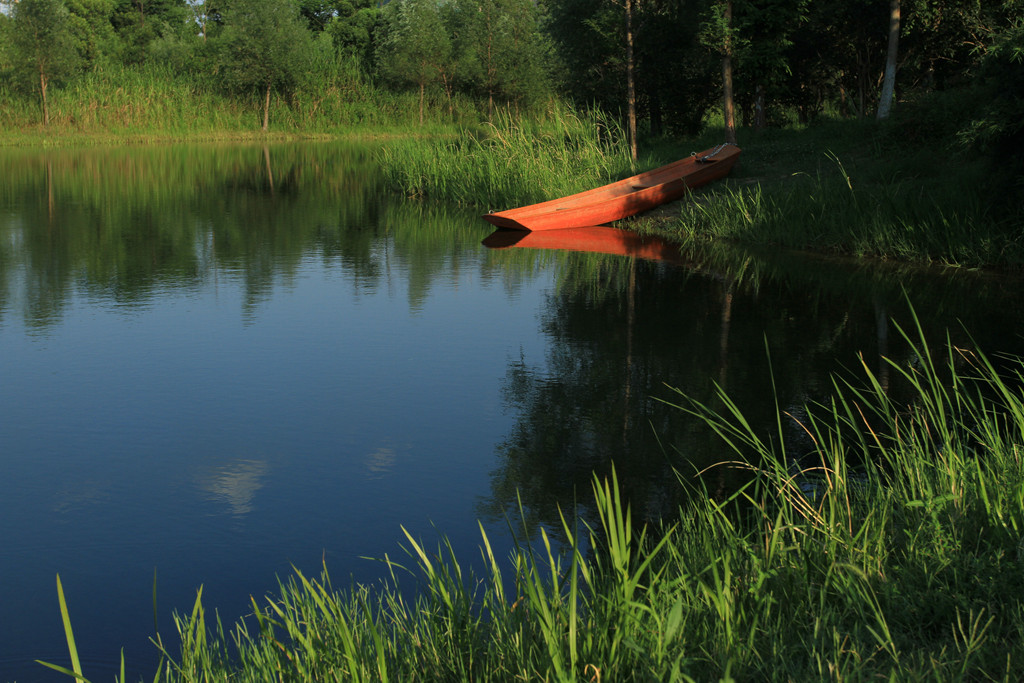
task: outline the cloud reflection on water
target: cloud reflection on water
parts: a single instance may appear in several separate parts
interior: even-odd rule
[[[381,479],[393,470],[396,458],[396,454],[393,448],[385,447],[381,447],[366,456],[365,463],[368,479]]]
[[[197,482],[200,489],[209,500],[227,505],[231,515],[238,517],[244,516],[255,510],[254,501],[255,495],[264,485],[264,480],[269,468],[265,461],[255,460],[238,460],[230,464],[215,468],[199,476]]]

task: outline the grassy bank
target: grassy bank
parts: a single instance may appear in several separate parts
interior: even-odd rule
[[[259,131],[260,102],[228,97],[198,83],[195,77],[154,66],[91,73],[52,95],[50,127],[40,126],[34,100],[0,92],[0,146],[41,146],[211,140],[324,139],[343,137],[388,137],[379,157],[391,188],[407,196],[474,206],[485,212],[563,196],[677,159],[722,141],[721,131],[712,125],[696,140],[650,140],[637,163],[630,160],[624,132],[615,118],[597,112],[576,110],[556,102],[526,118],[505,111],[487,122],[473,103],[458,99],[430,103],[426,125],[419,125],[417,95],[381,90],[353,75],[330,79],[320,87],[272,100],[270,133]],[[961,102],[943,100],[918,106],[905,104],[890,122],[824,118],[813,124],[757,132],[741,128],[739,144],[745,152],[730,179],[656,213],[658,218],[642,217],[626,225],[678,239],[711,239],[969,267],[1020,268],[1024,263],[1024,247],[1017,201],[1024,184],[994,167],[992,157],[973,154],[957,141],[972,113]]]
[[[228,630],[204,612],[200,593],[191,610],[175,618],[182,647],[167,648],[158,681],[494,680],[599,681],[748,680],[1017,680],[1024,671],[1024,599],[1017,588],[1024,570],[1024,400],[1020,392],[1023,364],[1018,360],[999,367],[967,350],[950,348],[931,353],[919,343],[906,358],[891,361],[891,380],[912,398],[897,403],[887,382],[864,367],[856,381],[837,380],[828,402],[807,406],[800,424],[810,448],[786,443],[788,417],[780,405],[778,429],[772,435],[754,434],[724,394],[710,407],[679,397],[679,406],[722,436],[721,466],[748,470],[750,484],[724,499],[710,495],[688,474],[680,485],[697,487],[691,503],[657,529],[636,525],[614,479],[593,482],[596,515],[589,527],[572,520],[520,544],[511,559],[495,557],[484,534],[480,545],[485,571],[473,576],[443,540],[436,548],[407,535],[405,561],[389,561],[390,576],[379,585],[335,589],[326,571],[318,579],[295,573],[272,599],[253,603],[253,613]]]
[[[637,226],[679,239],[713,239],[923,263],[1013,269],[1024,267],[1024,240],[1021,236],[1022,223],[1016,198],[1024,189],[1023,181],[996,163],[996,158],[974,154],[957,145],[954,132],[947,130],[916,138],[907,134],[915,113],[904,112],[905,120],[886,122],[842,120],[826,121],[807,127],[756,132],[743,130],[739,143],[745,152],[729,180],[683,201],[669,219]]]
[[[509,112],[500,113],[492,122],[470,129],[464,129],[452,137],[414,138],[396,142],[382,150],[380,157],[387,181],[392,188],[408,196],[494,209],[522,203],[530,203],[577,192],[607,182],[607,178],[633,173],[624,133],[617,121],[598,112],[580,112],[555,103],[543,117],[531,120],[514,118]]]
[[[457,97],[450,108],[434,102],[423,125],[418,122],[418,96],[413,93],[398,93],[375,87],[357,75],[341,75],[286,97],[276,95],[271,99],[269,132],[261,131],[262,102],[259,97],[230,96],[206,84],[195,75],[174,72],[169,66],[148,65],[134,68],[112,66],[102,71],[90,72],[64,88],[53,90],[50,100],[51,125],[42,126],[38,100],[8,90],[0,83],[0,146],[56,146],[89,143],[113,144],[175,141],[322,138],[399,133],[420,135],[450,131],[453,121],[470,123],[480,120],[474,106]]]
[[[907,137],[908,121],[823,120],[813,125],[757,132],[741,130],[742,158],[729,179],[649,214],[623,222],[623,226],[680,240],[715,240],[955,266],[1017,269],[1024,265],[1024,242],[1015,196],[1024,187],[1017,178],[994,167],[992,157],[972,155],[955,143],[955,123],[921,138]],[[652,140],[639,161],[630,161],[622,128],[605,116],[555,108],[539,123],[503,117],[483,128],[467,129],[452,138],[411,138],[385,149],[380,158],[391,187],[409,196],[474,205],[486,211],[537,202],[584,190],[682,157],[721,142],[722,134],[712,127],[695,140]]]

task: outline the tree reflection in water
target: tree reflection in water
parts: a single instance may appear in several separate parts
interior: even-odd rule
[[[808,402],[825,398],[835,376],[854,378],[861,356],[887,387],[891,380],[883,356],[907,361],[908,348],[890,333],[890,318],[905,328],[911,325],[906,301],[912,301],[930,343],[977,344],[987,351],[1020,353],[1024,346],[1005,330],[1022,330],[1019,310],[1009,302],[1021,291],[1019,281],[1002,277],[734,248],[680,247],[628,233],[614,244],[611,228],[546,233],[494,234],[483,243],[496,248],[560,249],[558,284],[548,295],[540,322],[549,344],[544,358],[517,358],[510,361],[505,382],[505,402],[520,418],[499,448],[500,466],[492,476],[492,497],[480,507],[485,516],[515,515],[520,495],[529,524],[558,528],[560,510],[569,512],[589,502],[592,473],[607,474],[613,462],[639,521],[658,519],[684,502],[688,489],[678,482],[699,475],[712,495],[725,496],[749,476],[745,470],[721,464],[736,457],[705,425],[665,402],[679,400],[672,387],[709,406],[722,407],[716,387],[721,387],[765,439],[778,431],[777,413],[782,410],[787,456],[796,463],[812,446],[798,421]]]

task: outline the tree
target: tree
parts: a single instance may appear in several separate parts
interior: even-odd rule
[[[1013,17],[1001,29],[997,30],[980,64],[975,100],[980,107],[958,136],[960,143],[970,152],[988,155],[998,167],[993,177],[992,189],[1020,224],[1019,208],[1024,198],[1024,94],[1024,19]]]
[[[186,0],[189,12],[188,17],[198,26],[199,34],[204,44],[214,35],[219,35],[219,30],[222,25],[223,18],[221,12],[222,4],[215,2],[211,3],[206,0]]]
[[[268,130],[271,97],[274,92],[283,93],[294,89],[307,70],[312,54],[311,36],[295,4],[288,0],[232,0],[223,13],[224,23],[223,33],[218,38],[221,69],[224,77],[224,85],[230,90],[240,93],[259,92],[262,96],[262,130]]]
[[[888,39],[886,61],[882,90],[877,111],[877,120],[885,120],[890,114],[894,93],[898,51],[898,44],[900,28],[900,0],[890,0]]]
[[[716,101],[716,90],[710,85],[721,67],[701,45],[698,39],[699,23],[692,18],[706,2],[701,0],[644,0],[634,3],[635,51],[637,78],[637,111],[638,121],[648,118],[651,134],[658,135],[668,132],[675,134],[692,135],[702,128],[705,111]]]
[[[795,50],[794,36],[807,33],[808,25],[807,8],[809,4],[808,0],[735,0],[734,5],[734,35],[742,35],[743,41],[734,40],[734,58],[739,64],[740,77],[736,85],[737,106],[741,111],[744,125],[752,124],[757,131],[768,125],[769,111],[780,100],[797,107],[801,120],[807,121],[810,111],[818,107],[811,83],[817,75],[812,71],[800,71],[801,61]]]
[[[50,118],[48,94],[51,83],[56,83],[74,73],[78,62],[78,55],[75,49],[71,32],[70,12],[61,0],[22,0],[15,5],[13,13],[13,43],[16,67],[25,79],[32,84],[31,88],[39,94],[44,125],[49,125]]]
[[[633,0],[625,0],[626,48],[627,94],[627,127],[631,158],[635,161],[638,156],[636,107],[635,66],[633,28]]]
[[[122,61],[127,64],[143,63],[147,59],[149,46],[155,41],[170,34],[179,33],[179,28],[192,21],[196,10],[183,0],[116,0],[110,21],[121,40]],[[190,30],[196,30],[194,24]]]
[[[835,88],[842,113],[853,113],[861,117],[867,116],[874,106],[874,101],[879,91],[877,87],[884,64],[886,47],[883,33],[878,28],[877,18],[885,15],[889,0],[818,0],[808,5],[806,27],[791,35],[795,44],[792,61],[803,82]],[[793,83],[794,89],[800,83]]]
[[[455,37],[454,50],[460,64],[459,68],[471,89],[487,99],[489,117],[493,115],[496,100],[521,104],[547,90],[547,80],[544,70],[545,54],[539,31],[537,9],[532,0],[457,0],[453,11],[449,16],[449,32]]]
[[[737,43],[733,23],[733,0],[721,0],[713,4],[702,35],[702,41],[709,47],[719,52],[722,66],[722,101],[725,132],[725,142],[736,144],[735,111],[733,84],[733,56]]]
[[[904,88],[919,87],[941,90],[952,84],[960,84],[966,74],[975,73],[980,62],[1010,18],[1021,13],[1024,6],[1016,0],[903,0],[899,41],[899,75]]]
[[[638,65],[641,41],[636,38],[641,24],[638,20],[643,4],[635,0],[557,0],[549,7],[546,29],[551,35],[560,59],[565,65],[562,85],[574,99],[615,111],[626,111],[626,128],[631,154],[635,155],[639,104],[644,97],[639,85],[642,75]],[[676,41],[669,41],[664,47],[674,46]]]
[[[395,0],[387,5],[384,11],[385,34],[379,46],[378,63],[380,70],[385,77],[398,83],[415,85],[419,92],[419,122],[423,124],[426,87],[439,81],[443,73],[450,69],[452,46],[447,30],[443,24],[435,0]]]
[[[545,31],[550,34],[559,68],[552,73],[565,93],[584,106],[596,105],[606,110],[623,112],[628,128],[629,102],[633,101],[638,138],[646,126],[654,136],[665,133],[692,135],[702,127],[704,114],[716,97],[712,88],[712,70],[718,68],[697,37],[700,24],[693,18],[707,13],[708,0],[631,0],[627,23],[624,0],[550,0],[544,4],[546,13]],[[629,59],[627,31],[632,28],[633,58]],[[634,94],[629,96],[630,61],[634,77]]]
[[[619,7],[611,1],[595,2],[591,0],[555,0],[549,4],[545,30],[550,34],[559,58],[564,66],[556,75],[560,88],[579,103],[593,104],[611,111],[621,110],[625,95],[625,73],[623,67],[624,25]]]
[[[298,0],[301,14],[314,34],[326,33],[330,35],[335,47],[345,57],[358,59],[360,68],[368,68],[372,54],[372,37],[380,16],[381,0]]]
[[[6,73],[11,67],[12,56],[10,47],[13,41],[12,30],[12,21],[5,10],[0,12],[0,84],[5,80]],[[4,3],[0,1],[0,7],[3,7]]]
[[[723,116],[725,128],[725,142],[736,144],[736,132],[734,106],[732,60],[733,43],[732,32],[732,0],[724,0],[723,16],[724,36],[722,52],[723,90]]]
[[[117,40],[110,20],[117,0],[64,0],[70,14],[70,29],[75,47],[86,70],[97,68],[117,53]]]
[[[302,16],[307,22],[309,30],[315,33],[324,31],[328,23],[336,13],[335,2],[328,0],[298,0],[298,4],[299,10]]]
[[[343,55],[356,61],[359,68],[368,73],[371,68],[375,37],[381,21],[381,12],[376,6],[375,0],[336,0],[336,14],[328,22],[325,30],[331,37],[335,48]]]
[[[802,3],[795,17],[780,15],[772,33],[778,48],[767,53],[752,65],[755,71],[754,78],[765,81],[765,88],[774,91],[772,100],[765,98],[763,110],[767,120],[771,121],[774,112],[780,112],[784,108],[796,108],[800,123],[805,123],[824,110],[828,101],[835,101],[840,115],[845,116],[849,113],[847,93],[843,80],[846,72],[856,72],[851,66],[852,51],[843,47],[843,32],[835,26],[835,15],[824,2]]]

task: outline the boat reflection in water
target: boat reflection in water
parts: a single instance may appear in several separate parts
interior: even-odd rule
[[[626,230],[603,226],[594,226],[540,231],[525,231],[513,229],[499,229],[487,236],[481,243],[488,248],[499,249],[511,247],[533,249],[566,250],[624,256],[630,256],[647,260],[662,261],[681,265],[686,262],[677,245],[655,236],[645,236]]]

